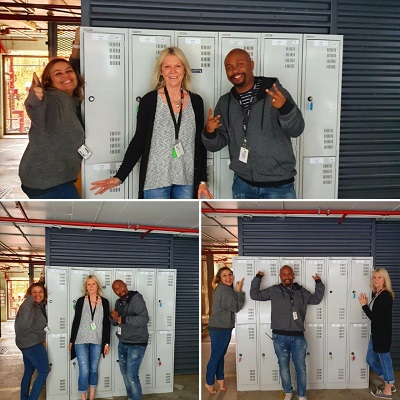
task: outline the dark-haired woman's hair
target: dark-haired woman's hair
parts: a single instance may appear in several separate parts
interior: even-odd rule
[[[26,291],[26,295],[31,295],[34,287],[40,287],[43,289],[44,293],[44,298],[42,302],[46,304],[47,304],[47,289],[44,284],[43,282],[35,282],[31,284],[30,285]]]

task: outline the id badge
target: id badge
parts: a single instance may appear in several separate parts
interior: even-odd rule
[[[82,144],[77,150],[78,152],[85,160],[89,158],[92,154],[92,153],[88,147],[84,144]]]
[[[50,334],[51,330],[51,329],[46,325],[44,329],[44,330],[46,334]]]
[[[247,163],[249,151],[247,148],[243,147],[241,147],[239,157],[239,161],[244,162],[242,163]]]
[[[117,329],[117,334],[120,335],[121,335],[121,328],[119,325]]]
[[[296,311],[293,311],[292,315],[293,313],[293,319],[296,320],[298,319],[298,316]]]
[[[183,146],[181,141],[176,141],[173,147],[173,158],[177,158],[181,157],[184,153]]]
[[[92,322],[90,325],[90,330],[93,330],[91,331],[96,330],[96,326],[95,322]]]

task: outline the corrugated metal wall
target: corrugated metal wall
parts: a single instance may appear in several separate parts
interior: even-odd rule
[[[263,1],[249,0],[245,1],[231,0],[202,0],[194,2],[187,0],[177,2],[169,0],[141,1],[82,0],[82,24],[88,26],[108,26],[130,28],[265,32],[283,32],[321,34],[344,34],[344,55],[339,173],[339,198],[400,198],[400,36],[398,28],[400,17],[400,3],[396,1],[354,0]]]
[[[340,225],[337,218],[275,218],[261,217],[245,218],[238,218],[239,234],[239,255],[244,256],[315,256],[334,257],[343,256],[374,257],[374,267],[386,267],[390,274],[393,288],[396,294],[400,294],[400,222],[392,222],[376,221],[372,219],[345,219]],[[400,299],[396,296],[393,309],[393,339],[391,351],[394,368],[400,369]]]
[[[197,238],[182,238],[161,234],[150,234],[141,239],[140,233],[99,230],[89,230],[46,228],[46,265],[55,266],[66,266],[124,268],[160,268],[164,269],[177,268],[177,290],[175,342],[175,373],[198,373],[199,303],[198,287],[199,283],[199,251]]]

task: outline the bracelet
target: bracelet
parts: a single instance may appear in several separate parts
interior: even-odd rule
[[[72,47],[72,48],[79,49],[80,49],[80,45],[73,44]]]
[[[200,184],[208,185],[207,184],[207,182],[203,181],[201,181]]]

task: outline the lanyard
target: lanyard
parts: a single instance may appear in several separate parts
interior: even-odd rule
[[[46,312],[44,308],[45,307],[42,307],[39,303],[38,306],[45,317],[46,321],[46,326],[48,321],[48,320]]]
[[[93,310],[92,308],[90,299],[89,295],[88,297],[89,305],[91,313],[92,320],[93,322],[95,312],[96,310],[98,298],[98,296],[96,296],[96,304]]]
[[[180,127],[181,126],[182,114],[183,103],[184,95],[182,88],[181,91],[181,105],[177,122],[175,116],[172,106],[168,92],[166,87],[164,87],[164,90],[166,98],[171,115],[173,122],[175,130],[175,140],[178,140]]]
[[[245,111],[245,116],[243,125],[244,135],[244,141],[246,141],[247,131],[248,124],[252,105],[255,97],[256,97],[258,90],[257,85],[258,87],[258,81],[255,81],[254,85],[252,89],[251,96],[249,103],[249,105],[246,109],[244,106],[241,98],[239,96],[239,103],[241,106]]]

